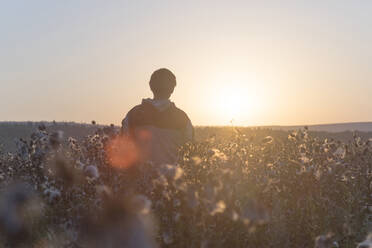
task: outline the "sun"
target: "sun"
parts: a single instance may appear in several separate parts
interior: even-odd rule
[[[230,126],[231,124],[235,126],[253,126],[260,122],[261,118],[265,118],[269,106],[268,103],[269,101],[267,91],[267,83],[263,78],[257,77],[255,73],[251,72],[232,71],[234,70],[215,73],[211,73],[211,76],[206,78],[204,82],[201,86],[202,99],[200,107],[200,112],[206,123],[213,123],[216,125]]]
[[[220,84],[215,93],[215,98],[216,102],[215,109],[218,118],[227,122],[232,122],[239,125],[239,123],[245,123],[253,121],[255,115],[259,112],[261,104],[260,103],[259,92],[254,86],[243,83],[236,82],[234,83],[232,82],[228,84]]]

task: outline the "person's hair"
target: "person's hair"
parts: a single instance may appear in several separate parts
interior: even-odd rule
[[[174,89],[176,85],[176,78],[174,74],[169,70],[165,68],[161,68],[153,72],[151,76],[150,82],[149,82],[151,90],[156,96],[163,96],[168,97],[172,94]]]

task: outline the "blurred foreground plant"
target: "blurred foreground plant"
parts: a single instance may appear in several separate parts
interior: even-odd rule
[[[80,141],[70,137],[66,139],[61,132],[49,133],[45,127],[41,126],[28,140],[19,140],[17,144],[18,150],[15,154],[0,154],[0,180],[1,190],[0,213],[1,242],[6,247],[178,247],[315,247],[333,247],[367,247],[370,238],[361,241],[371,229],[372,201],[372,145],[369,140],[364,141],[357,136],[348,144],[329,139],[322,140],[311,137],[306,129],[291,133],[274,133],[269,130],[252,130],[234,129],[229,137],[218,140],[218,133],[202,141],[186,145],[181,149],[179,164],[155,166],[151,163],[133,164],[133,146],[121,138],[114,126],[98,128],[97,132]],[[123,152],[123,159],[119,154],[126,147],[131,147]],[[321,235],[331,231],[333,235]]]

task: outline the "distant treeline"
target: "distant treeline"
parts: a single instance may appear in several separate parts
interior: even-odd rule
[[[31,134],[31,133],[35,131],[39,126],[43,125],[47,128],[49,132],[59,131],[63,131],[64,136],[65,138],[72,137],[80,139],[88,135],[93,133],[100,127],[103,125],[96,125],[83,123],[67,122],[34,122],[28,121],[26,122],[0,122],[0,145],[2,145],[2,149],[7,152],[10,151],[15,151],[16,147],[15,139],[20,138],[28,140]]]
[[[245,134],[247,138],[261,138],[268,135],[278,137],[276,138],[284,139],[288,138],[288,135],[298,130],[306,128],[305,126],[301,127],[299,126],[290,130],[282,130],[274,128],[266,127],[212,127],[202,126],[195,129],[195,135],[197,140],[201,140],[213,137],[217,139],[223,139],[227,138],[235,133],[241,133]],[[363,139],[368,139],[372,138],[372,132],[349,131],[337,132],[315,131],[310,130],[309,133],[312,137],[316,137],[320,139],[331,139],[341,141],[347,143],[353,140],[354,133]]]

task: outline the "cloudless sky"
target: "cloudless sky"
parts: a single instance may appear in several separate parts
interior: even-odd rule
[[[357,0],[281,1],[201,1],[197,0],[179,1],[110,1],[90,0],[82,1],[15,0],[0,2],[0,120],[8,121],[45,120],[88,122],[94,120],[102,124],[119,124],[128,110],[144,98],[152,96],[148,83],[151,73],[158,68],[167,67],[176,74],[178,84],[171,99],[179,107],[188,113],[193,123],[197,125],[229,125],[231,120],[238,125],[273,125],[329,123],[359,121],[372,121],[372,1]]]

